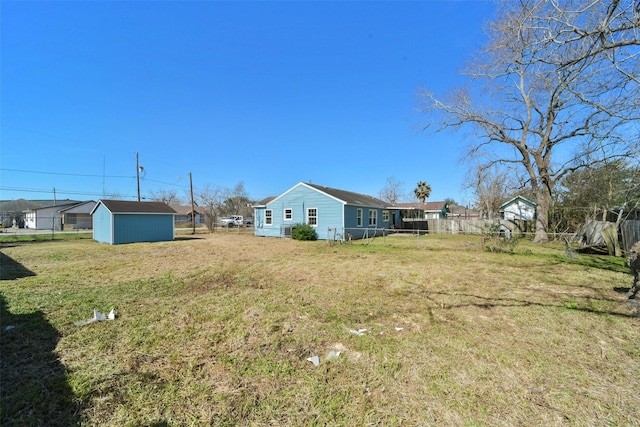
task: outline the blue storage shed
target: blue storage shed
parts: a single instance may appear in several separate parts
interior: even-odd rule
[[[329,240],[345,240],[372,237],[386,229],[392,228],[400,220],[398,211],[382,200],[367,195],[301,182],[279,196],[266,200],[254,207],[255,236],[289,237],[292,226],[299,223],[308,224],[315,228],[318,239]]]
[[[119,244],[142,242],[173,241],[174,237],[174,220],[175,210],[163,202],[141,202],[114,200],[99,200],[91,213],[93,221],[93,236],[94,240],[102,243]]]

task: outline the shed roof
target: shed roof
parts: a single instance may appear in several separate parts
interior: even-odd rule
[[[100,204],[104,205],[111,213],[136,213],[159,214],[176,214],[176,211],[166,204],[162,202],[141,202],[133,201],[111,200],[99,200],[99,201],[91,212],[93,214]]]

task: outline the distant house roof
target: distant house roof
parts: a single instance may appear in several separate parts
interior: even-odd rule
[[[190,205],[186,206],[183,205],[171,204],[170,207],[175,210],[176,213],[180,215],[189,215],[191,212],[191,207]],[[197,214],[204,215],[206,214],[206,211],[204,207],[198,206],[194,206],[194,210]]]
[[[447,205],[449,210],[448,217],[461,217],[472,218],[480,216],[480,212],[477,210],[454,204]]]
[[[51,205],[45,206],[29,209],[25,209],[24,212],[29,212],[38,211],[46,209],[49,210],[53,208],[58,209],[56,210],[61,211],[68,208],[73,207],[83,202],[80,202],[74,201],[70,203],[67,201],[67,203],[62,204],[58,203],[54,205]]]
[[[422,210],[425,212],[444,212],[445,205],[447,208],[447,214],[450,216],[457,216],[461,217],[463,216],[470,217],[479,216],[480,213],[476,210],[470,209],[464,206],[457,205],[452,203],[449,204],[444,201],[433,201],[429,202],[421,202],[399,203],[394,206],[401,209],[411,209]]]
[[[388,203],[374,197],[358,193],[322,186],[310,183],[299,183],[303,185],[306,185],[331,196],[344,202],[349,205],[358,206],[387,208],[391,206]]]
[[[81,203],[78,201],[68,199],[55,201],[53,200],[28,200],[21,198],[22,199],[10,200],[4,200],[0,201],[0,212],[19,212],[57,205],[62,206],[72,203]]]
[[[16,199],[18,200],[0,201],[0,211],[5,212],[22,212],[26,210],[31,209],[42,207],[43,205],[36,202],[24,199]]]
[[[60,210],[60,212],[67,213],[76,213],[82,211],[86,213],[90,212],[93,208],[95,206],[96,202],[92,200],[89,201],[81,202],[71,205]]]
[[[263,207],[267,205],[270,202],[277,198],[277,196],[270,196],[268,197],[263,199],[258,202],[257,203],[254,207]]]
[[[104,205],[111,213],[136,213],[159,214],[176,214],[176,211],[166,204],[162,202],[141,202],[133,201],[111,200],[99,200],[91,213],[92,215],[100,204]]]
[[[430,212],[436,212],[434,211],[441,212],[445,205],[446,205],[446,201],[435,201],[431,202],[420,202],[398,203],[394,206],[400,208],[409,209],[407,208],[419,209]]]
[[[501,205],[500,204],[500,209],[502,209],[519,200],[520,200],[534,207],[537,206],[537,203],[526,198],[522,196],[518,195],[505,202]]]

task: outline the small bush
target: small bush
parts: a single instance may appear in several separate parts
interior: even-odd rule
[[[316,240],[317,236],[314,228],[307,224],[295,224],[292,228],[292,238],[296,240],[302,240],[307,241],[312,240]]]
[[[483,245],[485,250],[489,252],[502,253],[508,253],[513,254],[516,247],[520,239],[512,235],[510,236],[500,232],[500,224],[496,224],[489,227],[486,231],[486,236],[483,236]]]

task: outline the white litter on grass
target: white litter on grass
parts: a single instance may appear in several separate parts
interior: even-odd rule
[[[364,335],[367,331],[367,329],[361,329],[357,330],[351,329],[349,332],[356,335],[360,336]]]
[[[339,357],[341,352],[339,351],[331,350],[327,355],[325,359],[325,360],[329,360],[338,358]],[[313,363],[316,368],[320,365],[320,357],[316,355],[317,356],[312,356],[306,359],[308,361]]]
[[[405,328],[401,327],[395,327],[395,330],[397,331],[401,331]]]
[[[98,321],[115,320],[115,309],[112,308],[110,312],[106,315],[100,312],[94,308],[93,313],[93,317],[82,321],[74,322],[75,326],[82,326]]]
[[[311,362],[317,367],[319,366],[320,362],[319,356],[313,356],[306,359],[306,360]]]
[[[333,350],[329,352],[326,358],[327,360],[334,359],[339,357],[341,352],[339,351],[333,351]]]

